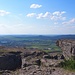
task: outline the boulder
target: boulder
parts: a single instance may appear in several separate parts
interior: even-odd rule
[[[41,60],[40,59],[36,59],[35,63],[36,61],[36,65],[41,66]]]
[[[53,59],[58,60],[58,56],[56,54],[53,58]]]
[[[43,58],[49,59],[53,58],[49,55],[44,55]]]
[[[6,53],[8,54],[5,54],[1,56],[0,57],[0,70],[14,70],[18,68],[21,68],[22,63],[21,56],[19,55],[14,54],[10,53]]]
[[[61,55],[60,59],[65,59],[63,55]]]
[[[48,59],[53,59],[58,60],[58,55],[53,55],[55,56],[50,55],[52,56],[48,55],[44,55],[43,58]]]

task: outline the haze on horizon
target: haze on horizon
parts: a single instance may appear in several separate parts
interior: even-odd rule
[[[57,34],[75,34],[75,0],[0,0],[0,35],[13,34],[11,35],[16,34],[38,34],[47,35],[52,34],[50,35]]]

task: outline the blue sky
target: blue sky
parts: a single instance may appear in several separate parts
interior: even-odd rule
[[[47,35],[54,34],[52,35],[57,34],[75,34],[75,7],[74,9],[75,5],[75,0],[0,0],[0,34],[38,34]]]

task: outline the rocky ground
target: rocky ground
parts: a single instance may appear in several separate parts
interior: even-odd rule
[[[65,71],[64,69],[57,67],[52,64],[47,63],[50,62],[56,63],[55,62],[57,63],[59,61],[55,60],[50,60],[46,61],[46,63],[41,63],[43,64],[39,66],[38,64],[34,64],[35,62],[31,64],[29,63],[31,62],[26,62],[22,67],[21,69],[18,69],[14,71],[4,70],[6,71],[1,71],[1,75],[75,75],[75,72],[73,72]],[[45,62],[44,58],[43,60],[42,58],[42,62]],[[24,61],[24,60],[23,59],[23,61]]]
[[[5,65],[1,67],[5,70],[2,70],[0,67],[0,75],[75,75],[75,72],[73,72],[67,71],[59,67],[59,63],[62,61],[64,61],[63,58],[64,60],[64,55],[63,57],[62,53],[49,53],[49,54],[39,50],[29,50],[25,49],[21,48],[23,49],[19,48],[11,48],[10,49],[8,47],[9,52],[5,52],[2,54],[1,54],[0,58],[0,66],[2,62],[3,63],[5,64]],[[11,49],[13,49],[11,50],[15,49],[13,50],[18,52],[10,52]],[[6,61],[5,60],[9,60],[8,59],[10,60],[8,62]],[[18,64],[17,67],[15,64],[17,63]],[[12,66],[12,70],[10,70],[10,69]],[[13,67],[14,65],[15,67],[14,69]],[[21,59],[17,59],[20,58],[21,57]],[[1,58],[5,59],[3,60]],[[21,63],[19,63],[18,62],[19,61]],[[20,65],[19,67],[19,64],[21,64]],[[16,59],[17,61],[15,61]]]

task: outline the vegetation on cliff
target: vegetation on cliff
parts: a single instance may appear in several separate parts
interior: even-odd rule
[[[64,60],[64,62],[61,62],[60,65],[61,67],[67,70],[71,70],[75,71],[75,60],[71,59],[72,60]]]

